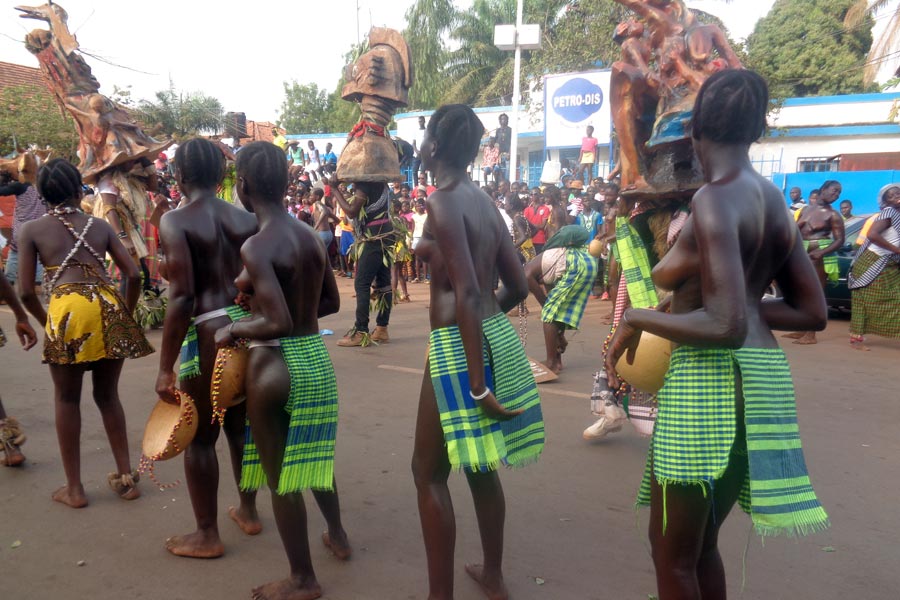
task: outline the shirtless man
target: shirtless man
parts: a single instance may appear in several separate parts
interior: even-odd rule
[[[334,237],[333,230],[333,224],[339,222],[332,210],[327,204],[324,198],[324,191],[320,188],[314,188],[310,194],[314,228],[318,235],[322,240],[327,250]]]
[[[838,181],[827,181],[820,189],[817,203],[803,208],[798,216],[797,223],[810,258],[815,268],[821,284],[824,289],[828,280],[836,281],[838,277],[838,269],[837,258],[832,253],[844,245],[845,238],[844,221],[840,213],[833,209],[832,205],[840,196],[842,189]],[[796,333],[786,334],[785,337],[795,338],[794,344],[808,345],[817,344],[815,331],[809,331],[804,333]]]
[[[247,146],[237,158],[238,192],[242,204],[258,216],[260,230],[241,247],[240,255],[246,267],[235,284],[250,297],[253,316],[220,328],[215,337],[219,347],[231,346],[239,339],[249,339],[246,410],[252,435],[247,445],[248,458],[258,456],[258,460],[248,460],[243,472],[242,487],[255,489],[267,482],[271,490],[273,512],[290,567],[290,576],[253,589],[252,598],[260,600],[313,600],[322,594],[311,562],[303,491],[311,490],[329,526],[321,541],[340,560],[349,560],[352,550],[341,522],[339,501],[334,478],[334,456],[338,390],[332,363],[319,333],[318,318],[337,312],[340,305],[338,289],[325,252],[312,230],[289,216],[281,205],[289,177],[284,162],[272,145],[258,141]]]
[[[225,157],[214,144],[200,137],[182,144],[174,158],[176,182],[187,200],[181,207],[164,215],[160,223],[160,239],[165,251],[169,288],[169,302],[164,324],[156,391],[160,399],[177,404],[175,364],[181,350],[178,387],[195,401],[199,426],[195,437],[185,452],[185,473],[197,526],[195,533],[168,538],[166,546],[174,555],[214,559],[224,553],[217,522],[217,493],[219,473],[215,444],[219,434],[219,425],[211,420],[210,385],[216,353],[214,338],[216,330],[241,316],[242,309],[233,303],[238,291],[233,282],[241,270],[240,245],[256,232],[256,219],[252,214],[217,199],[216,189],[224,174]],[[225,416],[225,429],[235,478],[239,481],[244,442],[246,403],[228,410]],[[253,493],[240,492],[240,508],[229,508],[229,515],[247,535],[256,535],[261,529]]]

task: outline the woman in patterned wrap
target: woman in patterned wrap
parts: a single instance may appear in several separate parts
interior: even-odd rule
[[[246,407],[250,428],[244,453],[241,489],[254,490],[267,483],[272,491],[273,512],[290,565],[290,577],[253,589],[253,599],[316,599],[322,594],[311,562],[303,490],[311,490],[329,526],[322,536],[323,543],[341,561],[350,558],[351,550],[342,522],[334,474],[334,452],[338,410],[336,381],[330,357],[319,334],[318,318],[337,312],[341,301],[323,242],[312,228],[289,216],[282,203],[288,183],[287,165],[282,152],[269,142],[256,142],[245,147],[238,155],[236,165],[238,196],[246,208],[257,215],[260,230],[240,247],[244,270],[235,282],[240,291],[250,296],[251,317],[234,322],[216,331],[217,347],[232,345],[239,339],[249,340]]]
[[[438,187],[426,200],[429,217],[416,251],[431,267],[430,306],[431,335],[426,371],[421,390],[412,463],[427,559],[431,599],[452,599],[455,523],[447,482],[450,469],[465,471],[475,504],[484,555],[483,564],[466,566],[466,570],[492,600],[508,597],[501,569],[505,504],[497,469],[500,464],[515,466],[537,461],[543,447],[544,433],[539,397],[524,350],[505,313],[527,296],[527,283],[507,227],[490,197],[469,179],[466,168],[477,154],[483,126],[470,108],[461,104],[439,107],[430,120],[420,152],[423,169],[433,173]],[[504,285],[495,294],[492,290],[496,272]]]
[[[132,316],[140,290],[140,273],[129,253],[106,222],[83,214],[79,207],[83,196],[81,176],[75,167],[63,159],[54,159],[41,167],[36,187],[49,206],[48,214],[28,223],[21,229],[19,242],[20,262],[18,283],[23,304],[46,330],[43,359],[49,366],[55,389],[56,427],[67,484],[54,492],[52,499],[76,509],[88,504],[80,478],[80,401],[84,373],[91,370],[94,399],[101,413],[117,468],[108,478],[110,487],[125,500],[139,497],[137,472],[131,470],[124,412],[118,396],[118,382],[125,358],[139,358],[154,351]],[[104,256],[108,253],[121,271],[125,284],[125,300],[106,276]],[[45,289],[50,298],[46,311],[39,299],[34,284],[37,259],[45,266]]]
[[[765,129],[769,94],[764,79],[750,70],[727,70],[712,75],[698,92],[693,113],[693,143],[707,183],[693,196],[693,211],[676,243],[652,271],[653,281],[658,287],[672,291],[671,314],[648,309],[626,309],[607,353],[606,367],[612,387],[619,386],[615,365],[624,353],[631,355],[642,330],[662,336],[676,343],[664,386],[658,394],[659,410],[638,503],[651,506],[650,535],[660,600],[726,598],[725,572],[717,546],[718,531],[736,501],[750,516],[760,535],[803,534],[826,528],[829,522],[811,487],[800,445],[790,368],[771,330],[822,330],[827,322],[823,291],[779,189],[754,171],[747,151]],[[773,279],[785,293],[782,300],[760,300]]]

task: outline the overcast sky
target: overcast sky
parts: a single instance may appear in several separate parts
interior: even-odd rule
[[[186,0],[155,0],[140,3],[120,0],[65,0],[62,4],[69,14],[69,29],[77,35],[82,50],[120,66],[112,66],[93,56],[84,56],[107,94],[111,93],[114,85],[131,88],[135,98],[152,98],[154,92],[167,88],[170,76],[179,91],[201,91],[219,99],[227,111],[245,112],[250,120],[276,120],[283,97],[283,81],[295,79],[302,83],[313,82],[331,92],[339,77],[343,55],[357,39],[357,17],[361,34],[374,24],[402,29],[405,25],[404,14],[412,0],[331,0],[321,3],[262,0],[211,3]],[[28,0],[0,2],[0,60],[37,67],[37,59],[27,52],[21,42],[28,31],[42,27],[43,22],[19,18],[12,7]],[[758,18],[767,12],[774,0],[759,0],[727,3],[721,0],[688,1],[688,5],[720,16],[737,40],[748,36]],[[469,6],[472,0],[457,0],[459,6]]]

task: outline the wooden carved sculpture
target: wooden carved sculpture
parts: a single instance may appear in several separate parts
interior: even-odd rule
[[[361,117],[348,136],[348,142],[341,154],[337,166],[337,176],[340,180],[354,182],[385,182],[401,180],[399,155],[397,147],[390,137],[387,127],[395,111],[408,104],[408,94],[414,77],[409,47],[400,33],[392,29],[375,27],[370,30],[368,41],[370,49],[354,63],[345,68],[345,85],[342,91],[342,99],[359,103],[361,110]]]
[[[141,159],[152,160],[172,142],[160,142],[148,136],[123,108],[99,92],[100,84],[93,75],[90,68],[78,52],[79,44],[67,25],[67,12],[59,5],[49,1],[46,5],[34,7],[16,6],[22,18],[42,20],[49,24],[50,30],[34,30],[25,37],[26,48],[37,57],[46,82],[61,109],[68,112],[74,120],[79,134],[78,154],[81,161],[79,168],[85,181],[93,181],[102,171]]]
[[[615,0],[640,17],[619,24],[615,38],[622,48],[622,58],[612,65],[611,103],[614,123],[620,146],[619,162],[622,192],[644,196],[678,194],[696,188],[699,181],[696,165],[691,169],[690,124],[693,105],[700,86],[714,72],[728,68],[741,68],[741,64],[719,27],[700,23],[681,0]]]

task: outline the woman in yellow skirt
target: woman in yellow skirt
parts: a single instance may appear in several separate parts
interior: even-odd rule
[[[67,484],[52,494],[52,499],[77,509],[87,505],[80,472],[81,387],[85,371],[92,371],[94,401],[100,410],[116,464],[116,471],[108,476],[109,486],[125,500],[138,498],[137,473],[131,469],[124,413],[118,395],[118,381],[125,358],[138,358],[154,351],[132,316],[140,288],[140,274],[135,263],[107,222],[83,214],[79,207],[83,195],[80,172],[64,159],[54,159],[42,167],[38,175],[37,188],[49,207],[47,215],[26,224],[19,233],[20,266],[18,283],[23,304],[46,330],[43,359],[49,366],[55,389],[56,426]],[[104,257],[109,252],[126,282],[124,300],[106,275]],[[45,290],[50,299],[46,310],[39,300],[34,283],[37,258],[45,265]]]

